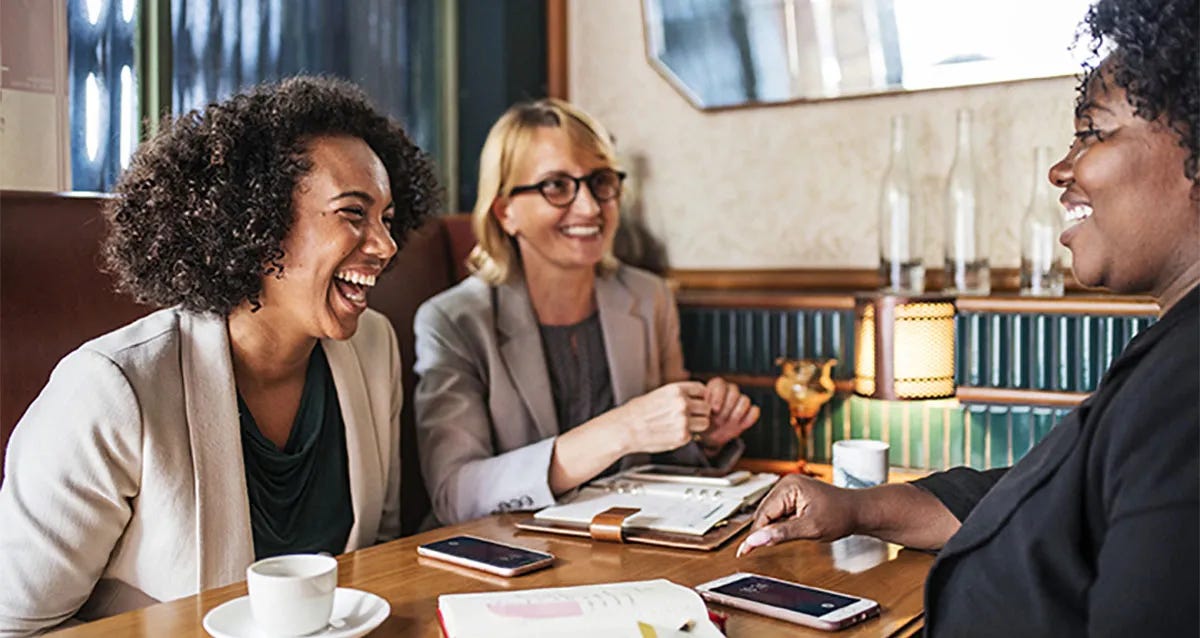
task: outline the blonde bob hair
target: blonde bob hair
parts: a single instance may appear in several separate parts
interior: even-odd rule
[[[492,211],[495,202],[510,195],[515,180],[537,128],[560,128],[565,130],[573,146],[603,159],[613,168],[618,168],[614,149],[609,135],[602,125],[584,111],[565,101],[553,97],[517,104],[508,109],[491,128],[480,155],[478,194],[472,213],[472,226],[477,242],[467,260],[468,270],[492,285],[506,283],[520,267],[520,258],[515,239],[507,234]],[[609,245],[597,268],[597,273],[603,275],[614,272],[618,264]]]

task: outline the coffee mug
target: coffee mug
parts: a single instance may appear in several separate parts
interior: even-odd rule
[[[886,483],[888,478],[888,455],[889,445],[881,441],[865,439],[837,440],[833,445],[833,481],[836,486],[850,488],[866,488]]]
[[[292,554],[259,560],[246,569],[251,612],[256,626],[272,636],[297,636],[311,633],[324,629],[330,621],[337,582],[337,560],[330,556],[315,554]]]

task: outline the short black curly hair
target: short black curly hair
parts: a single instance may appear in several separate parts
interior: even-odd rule
[[[363,139],[381,160],[388,174],[396,215],[390,232],[399,247],[407,233],[440,208],[440,192],[431,160],[409,138],[399,124],[378,112],[362,90],[346,81],[328,77],[302,76],[255,86],[220,102],[165,122],[155,137],[141,144],[104,210],[109,229],[102,251],[106,269],[116,277],[117,290],[131,294],[138,302],[159,306],[180,305],[191,311],[226,314],[247,300],[254,309],[259,308],[263,277],[282,274],[282,243],[293,223],[293,191],[313,166],[306,154],[306,144],[316,136],[347,135]]]
[[[1091,54],[1077,87],[1076,114],[1087,99],[1087,86],[1101,66],[1103,56],[1111,46],[1113,81],[1126,91],[1129,102],[1138,117],[1151,121],[1163,116],[1167,125],[1179,134],[1181,146],[1190,151],[1183,167],[1186,177],[1200,185],[1200,174],[1197,169],[1200,156],[1200,71],[1198,67],[1198,50],[1200,46],[1198,0],[1100,0],[1089,8],[1077,36],[1077,42],[1089,36],[1088,50]]]

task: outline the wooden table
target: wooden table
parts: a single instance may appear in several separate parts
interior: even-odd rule
[[[585,540],[516,530],[512,523],[519,515],[506,514],[432,531],[339,556],[339,585],[373,592],[390,601],[392,615],[370,636],[374,638],[397,636],[441,637],[435,614],[438,594],[561,586],[665,578],[690,587],[738,571],[753,572],[876,599],[883,609],[881,616],[835,635],[840,636],[909,636],[921,626],[923,584],[933,558],[929,555],[857,536],[834,544],[801,541],[759,550],[739,560],[734,551],[744,534],[716,552],[663,549],[632,544],[595,543]],[[55,635],[65,638],[110,636],[203,637],[202,620],[208,609],[247,593],[243,582],[72,628]],[[554,567],[514,578],[502,578],[416,556],[416,545],[463,533],[472,534],[554,553],[559,558]],[[832,636],[827,633],[723,607],[730,617],[726,630],[728,636]]]

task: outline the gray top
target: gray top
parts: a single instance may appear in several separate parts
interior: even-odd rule
[[[553,399],[560,433],[565,432],[612,408],[614,404],[611,380],[601,324],[597,312],[580,322],[564,326],[551,326],[539,324],[553,395]]]

